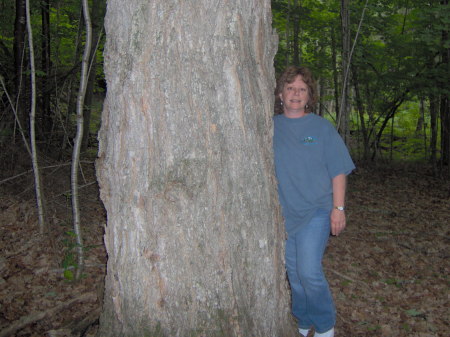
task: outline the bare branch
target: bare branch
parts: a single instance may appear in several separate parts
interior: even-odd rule
[[[3,76],[0,76],[0,81],[2,85],[4,91],[6,95],[14,114],[15,119],[19,127],[19,130],[21,134],[23,141],[28,153],[30,154],[30,158],[32,155],[30,147],[23,131],[22,124],[21,126],[20,120],[18,117],[17,110],[12,101],[9,95],[8,91],[4,82],[4,80]]]
[[[352,56],[356,45],[361,28],[365,13],[368,4],[368,0],[366,0],[366,2],[362,12],[358,27],[354,41],[347,62],[347,67],[345,70],[344,79],[343,83],[342,94],[337,125],[337,129],[339,129],[342,115],[344,107],[345,97],[344,97],[346,90],[351,63]]]

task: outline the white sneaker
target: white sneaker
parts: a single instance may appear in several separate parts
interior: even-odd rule
[[[304,337],[308,337],[307,336],[309,332],[309,329],[305,329],[299,328],[298,330],[300,334]]]
[[[334,328],[331,329],[323,333],[321,333],[315,332],[314,337],[334,337]]]

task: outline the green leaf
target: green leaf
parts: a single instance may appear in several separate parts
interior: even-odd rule
[[[55,291],[51,291],[47,293],[44,295],[47,297],[53,297],[57,296],[57,293]]]
[[[404,282],[401,280],[394,278],[387,278],[389,279],[384,279],[381,281],[389,285],[393,285],[400,288]]]
[[[381,326],[379,325],[372,325],[374,326],[369,326],[368,329],[370,331],[375,331],[381,329]]]
[[[68,280],[72,281],[74,278],[73,272],[70,270],[65,270],[64,273],[64,277]]]
[[[423,313],[418,311],[415,309],[408,309],[410,310],[406,310],[405,313],[410,316],[413,317],[421,316]]]
[[[66,233],[67,235],[72,237],[76,237],[76,234],[72,231],[66,231]]]

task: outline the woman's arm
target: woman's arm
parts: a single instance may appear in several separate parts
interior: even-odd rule
[[[345,174],[340,174],[332,179],[333,199],[333,209],[330,216],[331,224],[331,231],[333,235],[339,235],[346,226],[346,220],[345,211],[337,209],[336,207],[345,207],[345,198],[347,178]]]

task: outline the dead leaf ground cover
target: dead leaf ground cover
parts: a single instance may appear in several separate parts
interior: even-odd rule
[[[343,332],[337,336],[415,336],[426,337],[450,335],[449,320],[449,274],[448,251],[450,220],[450,186],[448,182],[433,178],[425,168],[418,167],[359,169],[349,178],[348,209],[348,227],[345,233],[338,238],[332,238],[324,262],[337,305],[338,315],[337,330]]]
[[[324,263],[335,298],[338,312],[337,336],[407,336],[428,337],[449,335],[449,270],[448,255],[450,196],[450,182],[432,177],[426,168],[393,167],[389,168],[360,168],[349,178],[348,207],[348,229],[340,236],[331,238]],[[7,176],[0,177],[0,315],[0,334],[22,322],[23,327],[7,336],[94,336],[100,307],[105,269],[106,255],[102,240],[105,215],[100,201],[92,164],[86,163],[83,167],[83,185],[81,189],[83,236],[86,247],[86,268],[84,278],[79,282],[69,281],[71,268],[74,263],[74,241],[71,223],[69,166],[58,165],[44,169],[48,210],[48,232],[39,236],[31,173],[6,181]]]

